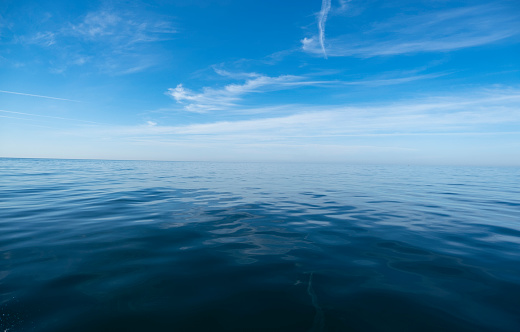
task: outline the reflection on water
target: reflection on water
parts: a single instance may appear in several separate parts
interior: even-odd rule
[[[516,331],[520,330],[520,170],[511,168],[358,166],[318,164],[191,163],[14,159],[0,159],[0,329],[11,331],[195,331]]]

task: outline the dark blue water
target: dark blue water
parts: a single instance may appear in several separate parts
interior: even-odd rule
[[[0,159],[0,331],[520,331],[520,168],[360,166],[324,164],[212,163]]]

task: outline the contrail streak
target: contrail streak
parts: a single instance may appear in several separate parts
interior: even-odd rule
[[[5,93],[12,94],[28,96],[35,97],[51,99],[58,100],[76,102],[80,102],[82,101],[73,100],[62,98],[53,97],[47,96],[37,95],[24,93],[9,91],[0,90],[1,93]]]
[[[318,29],[319,27],[319,41],[325,58],[327,58],[326,50],[324,45],[325,39],[325,25],[327,18],[327,16],[331,8],[331,0],[322,0],[322,5],[321,10],[319,14]]]
[[[30,116],[47,118],[54,119],[65,120],[81,122],[88,123],[97,124],[101,124],[98,122],[91,121],[85,120],[81,120],[69,118],[60,117],[50,116],[35,114],[19,112],[12,111],[0,110],[0,112],[15,114],[24,115]],[[17,118],[20,119],[24,119],[22,118]]]

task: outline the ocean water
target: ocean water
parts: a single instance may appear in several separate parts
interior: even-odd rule
[[[226,163],[11,159],[0,159],[0,331],[520,331],[520,168],[507,168],[399,166],[359,166],[336,164]]]

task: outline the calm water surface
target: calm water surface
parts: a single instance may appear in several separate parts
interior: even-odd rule
[[[10,159],[0,159],[0,331],[520,331],[520,168],[360,166],[324,164],[210,163]]]

